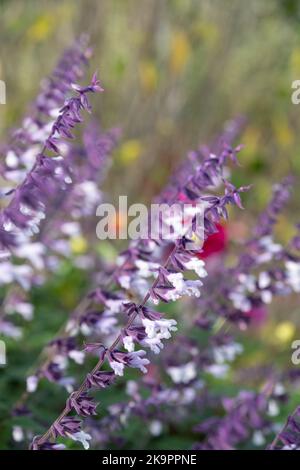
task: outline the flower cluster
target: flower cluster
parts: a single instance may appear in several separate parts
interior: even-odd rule
[[[292,179],[287,178],[274,186],[272,198],[249,237],[240,247],[240,252],[228,261],[227,254],[230,250],[226,225],[232,205],[243,210],[242,196],[251,186],[236,187],[231,180],[231,166],[237,165],[237,155],[243,147],[232,145],[243,122],[237,120],[226,128],[225,133],[210,146],[190,152],[157,198],[158,202],[192,206],[188,227],[182,231],[176,218],[167,220],[177,237],[133,240],[117,258],[115,263],[105,264],[92,249],[80,250],[74,265],[88,271],[91,287],[80,303],[67,317],[56,336],[48,342],[26,380],[26,390],[13,408],[15,419],[28,415],[41,427],[41,420],[31,408],[31,400],[40,393],[40,381],[62,386],[66,395],[64,407],[46,431],[32,438],[35,433],[22,424],[13,426],[12,434],[15,441],[31,439],[32,450],[56,450],[65,449],[68,438],[88,449],[90,445],[105,446],[127,439],[122,431],[132,417],[143,420],[150,436],[159,436],[167,426],[180,426],[187,420],[195,441],[194,449],[235,449],[250,441],[255,447],[264,447],[276,435],[269,449],[299,449],[300,424],[298,407],[280,431],[274,420],[288,399],[288,388],[295,370],[281,372],[271,365],[257,372],[262,384],[254,392],[251,367],[239,371],[250,385],[229,396],[212,393],[209,386],[212,381],[221,381],[233,373],[233,366],[244,351],[242,339],[248,327],[258,328],[268,312],[268,306],[278,297],[300,293],[300,248],[299,225],[295,226],[296,234],[284,245],[276,240],[274,227],[290,196]],[[76,84],[91,53],[83,36],[65,54],[50,79],[43,82],[42,90],[24,121],[20,130],[13,133],[11,141],[5,148],[5,160],[0,169],[3,177],[11,186],[3,193],[4,207],[0,214],[1,284],[6,288],[0,320],[0,332],[18,338],[22,332],[8,318],[14,312],[29,320],[33,317],[34,308],[27,294],[31,288],[41,284],[56,271],[62,259],[70,257],[77,240],[89,247],[92,243],[84,238],[88,224],[92,224],[95,208],[103,196],[99,188],[108,166],[108,157],[119,139],[119,129],[102,132],[94,121],[85,127],[82,144],[74,144],[74,130],[83,120],[83,110],[92,113],[88,95],[104,91],[95,73],[87,87]],[[126,382],[127,397],[104,408],[102,397],[114,384],[127,380],[129,370],[134,378]],[[199,228],[196,223],[199,203],[203,209],[203,227]],[[78,382],[76,364],[84,371],[83,380]],[[240,379],[235,375],[235,386]]]

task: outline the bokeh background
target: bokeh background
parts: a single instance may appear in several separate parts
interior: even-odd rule
[[[269,198],[272,184],[291,172],[297,177],[291,201],[277,229],[279,240],[289,239],[299,209],[300,139],[300,107],[291,103],[292,80],[300,79],[300,4],[298,0],[84,0],[37,1],[0,0],[0,78],[7,84],[7,105],[0,107],[0,136],[3,141],[8,129],[17,125],[37,91],[41,79],[50,73],[61,53],[82,31],[90,34],[94,52],[89,73],[97,69],[105,91],[96,101],[94,114],[103,127],[121,126],[123,138],[114,153],[113,163],[104,187],[112,201],[122,194],[128,194],[130,202],[148,202],[161,188],[188,150],[209,142],[221,131],[226,121],[239,115],[246,116],[246,125],[239,139],[245,146],[240,155],[241,166],[232,179],[238,184],[254,184],[244,199],[245,211],[232,221],[229,231],[233,236],[233,242],[246,237],[252,222]],[[68,264],[49,284],[33,293],[37,307],[37,321],[28,326],[28,332],[18,351],[13,350],[10,357],[14,367],[7,370],[5,380],[0,369],[0,412],[4,414],[0,426],[0,447],[9,446],[8,409],[23,388],[22,378],[43,344],[48,341],[60,325],[68,310],[75,306],[87,286],[85,275]],[[254,340],[250,338],[245,361],[247,365],[270,358],[275,353],[283,360],[290,355],[288,346],[293,338],[300,337],[299,309],[296,303],[277,302],[272,317]],[[105,256],[113,256],[119,246],[108,244],[98,249]],[[44,406],[46,422],[53,415],[50,404],[48,409]],[[45,398],[50,402],[57,397],[43,396],[36,406],[41,407]],[[163,441],[146,445],[165,447],[172,444]]]

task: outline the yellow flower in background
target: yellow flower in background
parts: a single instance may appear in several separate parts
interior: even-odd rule
[[[158,79],[158,73],[157,68],[154,62],[152,61],[147,60],[147,61],[142,61],[139,67],[139,76],[141,85],[143,90],[149,93],[153,92],[157,87]]]
[[[293,144],[294,140],[294,135],[286,119],[282,117],[280,117],[273,120],[273,126],[275,134],[275,138],[277,142],[280,147],[285,148],[289,147]]]
[[[176,75],[182,72],[186,65],[191,53],[191,48],[189,40],[185,32],[181,31],[176,31],[173,35],[171,39],[170,65],[172,70]]]
[[[276,340],[280,343],[287,343],[291,341],[295,334],[296,330],[296,329],[293,323],[289,321],[285,321],[278,324],[275,329],[274,334]]]
[[[49,35],[52,31],[55,25],[54,17],[52,15],[48,14],[44,14],[44,15],[39,16],[27,31],[27,35],[29,39],[37,42],[45,40]]]
[[[71,251],[72,249],[73,254],[79,255],[84,253],[87,251],[88,245],[86,239],[82,236],[75,236],[77,237],[73,237],[70,241]]]
[[[132,163],[139,158],[142,152],[142,146],[139,140],[135,139],[132,139],[127,141],[120,146],[119,153],[118,152],[120,162],[127,165]]]

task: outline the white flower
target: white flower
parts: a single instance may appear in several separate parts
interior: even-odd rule
[[[5,160],[8,167],[12,168],[16,168],[18,165],[19,160],[16,154],[11,150],[9,150],[6,156],[6,158]]]
[[[14,266],[14,276],[16,281],[22,286],[24,290],[29,290],[31,286],[31,278],[33,274],[33,270],[30,266],[22,265],[17,265],[19,266]]]
[[[70,358],[74,360],[75,363],[79,364],[83,364],[84,362],[85,356],[84,352],[76,350],[71,350],[68,355],[69,355]]]
[[[14,304],[13,302],[12,304],[7,306],[6,309],[7,313],[11,313],[16,312],[20,314],[25,320],[31,320],[33,316],[33,305],[29,303],[25,302],[17,302]]]
[[[265,263],[269,262],[273,259],[274,255],[278,253],[282,250],[282,246],[279,244],[274,243],[274,242],[271,236],[266,236],[260,239],[260,247],[265,251],[257,256],[256,261],[259,263]]]
[[[270,275],[266,272],[262,272],[259,274],[258,281],[258,286],[260,289],[264,289],[270,285],[271,280]]]
[[[13,426],[13,428],[12,435],[15,442],[22,442],[24,439],[24,433],[22,428],[20,427],[22,426]]]
[[[22,336],[23,335],[22,330],[11,323],[2,321],[0,325],[0,331],[6,336],[11,337],[15,339],[20,339]]]
[[[96,326],[97,331],[101,334],[108,335],[112,333],[114,333],[117,320],[114,316],[108,314],[105,311],[97,323]]]
[[[272,292],[268,290],[264,290],[260,292],[261,299],[262,301],[267,304],[271,303],[272,299],[273,295],[272,297]]]
[[[118,279],[120,286],[125,289],[129,289],[130,287],[130,280],[131,280],[130,276],[126,275],[123,275],[118,278]]]
[[[157,338],[145,338],[141,343],[141,345],[147,347],[153,352],[156,354],[159,354],[161,350],[164,346],[159,336],[155,337]]]
[[[14,249],[14,252],[17,257],[24,258],[30,261],[33,266],[38,270],[42,270],[44,267],[44,263],[43,256],[45,252],[45,246],[40,243],[36,242],[35,243],[31,243],[23,244]]]
[[[218,347],[214,349],[214,357],[217,364],[222,364],[226,362],[227,361],[232,362],[235,358],[237,355],[242,353],[243,349],[242,345],[238,343],[233,343],[231,344],[227,344],[219,346]]]
[[[149,364],[150,362],[146,357],[145,359],[146,352],[143,350],[138,350],[140,351],[133,352],[129,354],[128,365],[131,367],[140,369],[143,373],[147,373],[147,370],[145,366]]]
[[[183,394],[181,399],[181,403],[184,404],[188,404],[193,402],[196,396],[196,391],[194,388],[190,387],[187,387],[183,389]]]
[[[238,276],[238,280],[247,291],[252,293],[255,292],[256,288],[256,281],[255,276],[251,275],[247,275],[243,273],[242,273]]]
[[[123,308],[124,300],[120,300],[108,299],[105,303],[105,305],[110,313],[113,314],[119,313],[122,309]]]
[[[268,404],[268,415],[272,417],[276,416],[278,415],[280,410],[279,409],[277,402],[274,400],[270,400]]]
[[[226,364],[213,364],[211,365],[206,367],[205,370],[208,373],[212,375],[217,378],[223,378],[226,376],[229,369],[229,366]]]
[[[149,429],[150,433],[154,436],[159,436],[162,432],[163,427],[161,422],[157,420],[154,420],[149,423]]]
[[[79,195],[83,200],[81,206],[82,214],[87,215],[92,214],[95,206],[98,204],[101,199],[101,193],[98,188],[95,182],[91,181],[84,181],[77,186],[77,190]]]
[[[279,396],[285,394],[286,392],[286,390],[283,384],[279,382],[278,384],[277,382],[274,388],[273,393],[275,396]]]
[[[74,391],[74,387],[75,379],[72,377],[63,377],[57,382],[63,387],[64,387],[69,394],[73,392]]]
[[[285,445],[282,448],[282,450],[300,450],[300,447],[297,447],[296,444],[290,444],[288,445],[289,444]]]
[[[90,446],[89,442],[92,438],[90,434],[83,432],[85,431],[81,431],[73,434],[69,433],[66,434],[74,441],[79,441],[83,446],[85,450],[88,450]]]
[[[36,391],[38,384],[38,377],[34,376],[29,376],[26,381],[27,386],[26,388],[28,393],[34,393]]]
[[[286,269],[287,273],[287,282],[294,291],[298,293],[300,292],[300,263],[299,263],[292,261],[287,261],[285,264]]]
[[[185,268],[188,270],[192,270],[201,278],[203,278],[207,276],[207,272],[205,269],[205,265],[204,261],[194,257],[195,258],[191,258],[186,264],[185,262]]]
[[[130,336],[127,336],[123,337],[123,341],[124,347],[127,351],[132,352],[134,351],[135,347],[135,345],[132,336],[128,335]]]
[[[232,302],[235,308],[241,310],[241,311],[246,312],[250,310],[252,306],[250,301],[247,298],[244,293],[234,291],[229,294],[229,298]]]
[[[80,226],[78,222],[65,222],[61,227],[61,231],[68,236],[78,236],[80,233]]]
[[[126,385],[126,393],[130,396],[132,396],[138,394],[139,388],[137,382],[133,381],[134,380],[129,380]]]
[[[158,269],[159,268],[159,264],[151,262],[147,262],[139,259],[135,261],[135,264],[139,271],[139,275],[142,277],[149,277],[155,275],[155,273]]]
[[[119,376],[123,376],[124,374],[124,364],[116,361],[110,361],[110,365],[113,370],[114,370],[115,374]]]
[[[177,326],[176,328],[177,322],[173,319],[169,319],[151,320],[144,318],[146,319],[142,319],[143,326],[145,327],[145,331],[149,339],[156,338],[158,335],[160,339],[169,339],[171,336],[171,331],[177,331]]]
[[[262,432],[257,430],[253,434],[252,441],[255,446],[260,446],[264,445],[266,441],[264,436]]]
[[[196,366],[194,362],[189,362],[189,363],[179,366],[175,366],[167,368],[167,372],[170,376],[174,383],[178,384],[179,383],[187,383],[194,379],[196,377],[197,373]]]
[[[199,287],[203,285],[200,280],[192,281],[194,280],[185,280],[182,273],[172,273],[166,276],[175,289],[169,290],[166,296],[168,300],[175,301],[185,295],[191,296],[200,297]]]

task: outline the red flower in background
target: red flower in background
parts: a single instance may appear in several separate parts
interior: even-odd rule
[[[267,319],[268,313],[267,309],[263,306],[259,306],[261,307],[253,307],[250,311],[246,312],[246,314],[249,318],[250,322],[250,325],[257,327],[261,326],[265,323]]]
[[[205,259],[215,254],[223,252],[226,248],[228,243],[228,235],[226,227],[220,224],[216,224],[217,232],[209,236],[205,241],[203,245],[202,250],[196,256],[201,259]]]

